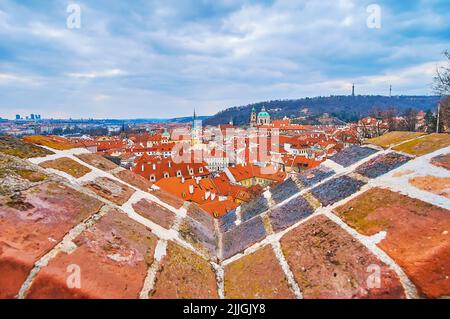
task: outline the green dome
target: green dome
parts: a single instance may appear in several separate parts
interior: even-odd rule
[[[259,112],[258,115],[258,117],[270,116],[269,113],[265,112],[261,111],[263,112]]]
[[[170,134],[166,129],[162,134],[163,137],[170,137]]]

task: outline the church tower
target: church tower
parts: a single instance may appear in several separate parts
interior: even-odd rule
[[[194,108],[193,123],[192,121],[191,136],[191,144],[194,145],[199,144],[200,142],[200,135],[201,125],[201,121],[197,121],[196,112]]]
[[[251,112],[250,121],[250,126],[252,127],[256,127],[257,125],[257,115],[255,107],[253,107]]]

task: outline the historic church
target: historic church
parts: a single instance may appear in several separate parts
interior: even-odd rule
[[[263,106],[260,112],[257,115],[255,107],[252,108],[250,119],[250,125],[251,127],[255,127],[261,125],[266,125],[270,124],[270,115],[266,110],[264,106]]]

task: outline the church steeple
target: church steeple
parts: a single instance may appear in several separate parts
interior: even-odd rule
[[[352,87],[352,95],[354,98],[355,94],[355,85],[353,82]]]
[[[250,120],[250,127],[256,127],[257,125],[257,116],[255,107],[253,106],[251,111]]]

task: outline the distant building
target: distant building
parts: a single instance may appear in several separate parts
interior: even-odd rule
[[[266,110],[264,106],[263,105],[261,112],[258,113],[257,120],[258,125],[266,125],[270,124],[270,116],[268,112]]]
[[[197,121],[195,109],[194,110],[193,121],[192,125],[191,134],[191,144],[194,145],[201,143],[200,134],[201,136],[201,129],[202,129],[201,125],[201,121]]]
[[[251,112],[250,121],[250,126],[252,127],[256,127],[257,123],[257,114],[255,108],[256,107],[253,107]]]
[[[21,118],[20,114],[16,114],[15,118],[16,120],[20,120]]]

